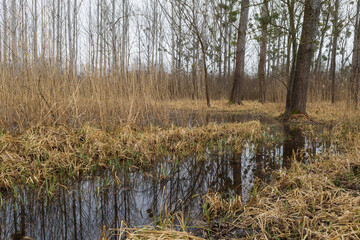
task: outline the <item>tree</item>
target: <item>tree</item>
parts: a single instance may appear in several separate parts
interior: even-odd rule
[[[209,6],[207,2],[198,2],[196,1],[188,2],[184,0],[176,0],[179,5],[179,12],[177,13],[187,27],[190,31],[197,39],[200,46],[202,59],[202,63],[204,75],[205,89],[205,94],[207,106],[210,107],[209,78],[208,80],[208,67],[207,58],[209,46],[210,37],[209,31],[212,25],[208,14]],[[196,6],[200,6],[196,10],[195,9]],[[171,15],[167,13],[168,17]],[[194,5],[198,3],[200,5]],[[172,22],[171,24],[177,24]]]
[[[245,53],[247,30],[248,22],[249,8],[250,8],[249,4],[249,0],[243,0],[241,4],[240,20],[239,23],[237,40],[236,57],[236,64],[235,68],[234,79],[230,99],[230,103],[242,104],[242,90],[243,80],[245,76]]]
[[[358,107],[358,98],[359,88],[360,68],[360,19],[359,15],[360,5],[360,1],[358,1],[357,11],[355,27],[353,54],[352,63],[351,84],[351,95],[353,103],[354,108],[357,109]]]
[[[299,47],[296,58],[296,64],[292,89],[290,93],[290,106],[286,107],[285,115],[285,119],[289,118],[291,114],[297,113],[306,114],[307,94],[308,88],[308,84],[312,62],[315,50],[315,40],[317,35],[320,11],[321,7],[321,0],[305,0],[305,8],[303,20],[303,27]]]
[[[268,31],[267,27],[269,19],[268,16],[268,0],[263,0],[263,5],[261,9],[261,13],[260,24],[261,30],[260,49],[259,60],[258,69],[259,89],[260,95],[259,100],[261,103],[265,103],[266,97],[265,75],[266,63],[267,40]]]
[[[339,25],[339,20],[338,22],[339,14],[339,10],[340,0],[335,0],[333,12],[333,25],[332,48],[331,55],[330,74],[330,79],[332,84],[331,91],[331,101],[333,105],[335,102],[335,93],[336,65],[337,48],[338,44],[338,38],[341,31]]]

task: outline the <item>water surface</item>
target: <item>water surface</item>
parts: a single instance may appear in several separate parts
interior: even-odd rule
[[[39,195],[38,191],[28,189],[20,190],[17,195],[5,193],[0,211],[0,239],[21,239],[21,236],[29,236],[35,239],[99,239],[102,227],[111,228],[118,228],[123,220],[130,226],[140,226],[154,223],[165,210],[169,212],[181,211],[197,219],[201,214],[201,197],[210,190],[217,191],[229,196],[240,194],[245,202],[251,197],[253,185],[256,177],[266,182],[270,182],[274,170],[282,168],[287,169],[291,164],[292,154],[296,153],[298,158],[308,162],[315,156],[333,147],[326,143],[313,141],[296,128],[286,125],[276,125],[273,131],[283,131],[286,136],[282,142],[271,147],[246,144],[242,152],[238,154],[230,152],[212,152],[209,147],[204,160],[199,160],[196,155],[182,159],[164,159],[157,161],[153,166],[129,170],[128,165],[114,172],[106,171],[89,176],[67,182],[68,188],[61,188],[60,193],[50,199]]]

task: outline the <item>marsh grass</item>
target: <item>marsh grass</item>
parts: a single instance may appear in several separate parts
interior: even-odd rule
[[[360,133],[352,130],[357,129],[356,119],[343,121],[332,128],[319,133],[316,137],[330,139],[343,147],[342,153],[327,152],[317,156],[307,164],[297,161],[295,154],[290,170],[280,170],[274,173],[274,178],[270,184],[266,184],[257,178],[250,200],[245,203],[240,195],[225,196],[218,192],[209,191],[202,199],[200,203],[202,211],[202,221],[194,221],[198,229],[195,233],[196,238],[215,239],[228,239],[232,238],[251,239],[360,239]],[[188,235],[190,227],[178,228],[173,228],[176,217],[181,213],[165,214],[161,230],[149,226],[130,229],[125,226],[122,231],[128,233],[129,239],[163,238],[168,239],[196,239]],[[314,134],[314,125],[303,127],[303,130]]]
[[[271,184],[267,185],[259,182],[255,186],[252,198],[245,205],[240,196],[230,199],[225,198],[219,193],[208,193],[203,200],[207,205],[207,211],[203,218],[209,222],[208,226],[219,238],[239,236],[239,232],[243,232],[241,237],[249,239],[358,239],[360,235],[360,153],[359,149],[360,137],[359,133],[352,131],[355,126],[350,122],[344,122],[325,134],[344,146],[346,152],[339,154],[326,154],[319,156],[309,164],[303,164],[294,159],[292,167],[286,171],[278,171]]]
[[[190,100],[188,94],[174,94],[172,80],[168,73],[157,74],[143,71],[131,71],[122,77],[109,74],[102,77],[96,74],[86,73],[73,77],[55,68],[31,68],[15,72],[3,68],[0,72],[0,131],[15,133],[20,133],[33,126],[55,125],[59,124],[72,128],[79,128],[87,125],[105,130],[113,130],[121,126],[129,125],[141,127],[156,123],[162,126],[168,126],[172,124],[170,117],[172,113],[182,111],[196,111],[201,117],[210,112],[244,113],[264,115],[271,117],[278,117],[284,110],[284,103],[271,103],[261,104],[255,101],[245,101],[243,106],[229,105],[227,96],[212,101],[210,109],[207,107],[201,90],[198,100]],[[316,120],[321,122],[341,119],[344,115],[353,114],[344,100],[333,105],[323,102],[309,103],[309,115]],[[183,93],[190,92],[186,89],[182,89]],[[181,118],[181,113],[175,116]]]
[[[103,168],[115,170],[119,168],[124,164],[129,168],[133,166],[150,165],[155,161],[170,156],[169,161],[178,161],[192,154],[196,154],[199,159],[205,156],[210,145],[215,152],[219,147],[223,151],[227,149],[239,153],[247,142],[255,143],[260,142],[263,137],[263,130],[259,122],[254,121],[246,123],[212,124],[200,127],[187,128],[179,127],[162,128],[152,127],[143,130],[139,130],[126,126],[112,132],[108,132],[87,126],[81,128],[77,130],[62,126],[52,127],[33,127],[18,135],[14,135],[6,133],[0,136],[0,187],[10,189],[17,185],[25,184],[34,187],[39,186],[49,192],[56,188],[56,184],[69,177],[76,177],[89,174]]]
[[[131,239],[135,240],[150,239],[159,239],[163,240],[174,239],[197,240],[204,239],[196,236],[188,231],[192,226],[188,225],[191,223],[191,215],[186,215],[182,212],[174,212],[168,211],[167,206],[168,206],[166,198],[166,187],[164,187],[163,190],[161,201],[159,208],[159,214],[155,218],[154,222],[146,226],[133,227],[129,227],[123,220],[121,223],[121,227],[118,229],[110,229],[106,231],[105,227],[103,228],[100,240],[105,240],[114,238],[119,239]]]

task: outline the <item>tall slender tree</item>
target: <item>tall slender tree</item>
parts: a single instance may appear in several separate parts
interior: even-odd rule
[[[354,38],[353,51],[352,65],[351,80],[351,96],[353,103],[354,108],[358,110],[358,106],[359,98],[358,100],[359,90],[360,70],[360,18],[359,14],[360,8],[360,1],[358,1],[356,17],[355,30]]]
[[[266,67],[266,62],[267,40],[268,30],[267,28],[269,19],[268,14],[268,0],[263,0],[263,5],[261,8],[260,26],[261,30],[260,47],[259,61],[258,68],[259,90],[260,94],[259,101],[262,103],[264,103],[266,99],[265,73]]]
[[[335,0],[334,5],[334,7],[332,13],[333,17],[332,44],[331,59],[330,70],[331,90],[331,101],[333,105],[335,102],[335,90],[336,70],[336,62],[338,43],[338,38],[341,32],[339,24],[339,12],[340,0]]]

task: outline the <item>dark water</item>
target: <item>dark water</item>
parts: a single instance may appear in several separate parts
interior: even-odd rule
[[[157,163],[153,166],[142,169],[130,170],[119,169],[116,173],[106,172],[81,179],[69,181],[67,185],[72,186],[68,189],[62,188],[59,193],[50,200],[38,195],[38,191],[30,190],[22,190],[16,195],[3,195],[2,204],[0,211],[0,239],[21,239],[21,236],[29,236],[35,239],[99,239],[102,227],[111,228],[121,227],[121,221],[125,221],[130,226],[139,226],[153,223],[165,209],[169,212],[182,211],[195,217],[201,213],[201,196],[207,193],[210,189],[230,196],[234,194],[241,194],[245,202],[250,198],[255,178],[259,178],[266,182],[270,182],[273,170],[290,167],[293,151],[300,157],[304,157],[304,161],[310,161],[315,155],[334,147],[328,144],[312,141],[307,137],[301,134],[301,131],[291,126],[278,126],[276,131],[284,131],[286,136],[283,142],[271,147],[262,146],[256,147],[248,143],[241,154],[228,153],[211,153],[210,148],[206,155],[206,160],[198,160],[195,156],[177,160],[171,162],[164,160]]]
[[[181,126],[190,127],[200,125],[205,125],[213,122],[218,123],[246,122],[253,121],[258,121],[262,124],[272,125],[273,124],[278,124],[278,121],[271,117],[263,115],[247,113],[246,112],[242,113],[220,112],[204,112],[194,111],[176,110],[169,113],[164,120],[155,118],[156,117],[145,120],[143,127],[145,127],[149,125],[153,125],[162,127],[166,126],[170,124],[177,126]]]

